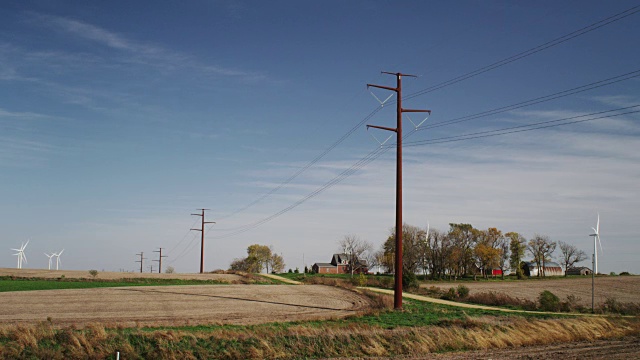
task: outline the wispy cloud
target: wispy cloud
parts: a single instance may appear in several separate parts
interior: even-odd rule
[[[205,74],[239,78],[244,81],[251,81],[266,80],[267,76],[262,73],[227,67],[216,64],[207,64],[188,54],[170,50],[162,46],[138,41],[130,39],[123,35],[108,30],[92,24],[69,18],[43,14],[29,13],[32,19],[37,19],[37,23],[68,34],[80,39],[84,39],[130,55],[127,61],[134,63],[139,63],[157,67],[165,71],[170,71],[177,68],[190,68],[201,72]]]

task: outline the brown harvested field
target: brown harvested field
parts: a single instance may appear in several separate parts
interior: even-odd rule
[[[535,301],[543,290],[547,290],[553,293],[563,300],[569,295],[580,297],[580,303],[585,306],[591,306],[591,276],[582,278],[565,278],[538,280],[534,279],[519,281],[480,281],[474,282],[470,281],[458,282],[428,282],[420,285],[426,288],[433,286],[446,290],[452,287],[456,287],[461,284],[469,288],[471,294],[481,292],[487,292],[491,291],[506,294],[513,297]],[[610,296],[620,302],[640,302],[640,276],[603,276],[595,278],[595,299],[596,305],[604,302]]]
[[[206,324],[254,324],[270,322],[336,318],[351,315],[368,308],[370,304],[367,298],[349,290],[319,285],[292,286],[286,285],[198,285],[194,286],[161,286],[25,291],[0,293],[0,324],[37,323],[51,318],[55,325],[74,325],[83,326],[93,322],[99,322],[107,326],[172,326]]]
[[[176,273],[172,274],[158,273],[120,272],[99,272],[95,279],[111,280],[115,280],[127,278],[145,278],[168,279],[197,280],[214,280],[232,283],[230,282],[241,280],[241,276],[233,274],[218,274],[206,273],[202,274],[184,273]],[[35,269],[22,269],[0,268],[0,276],[11,276],[23,278],[58,278],[64,275],[65,278],[93,278],[88,271],[80,270],[57,270]]]

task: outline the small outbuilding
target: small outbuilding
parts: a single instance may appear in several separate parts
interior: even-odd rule
[[[566,275],[580,275],[585,276],[590,275],[592,274],[592,270],[586,267],[573,267],[566,270]]]
[[[559,264],[552,262],[546,262],[541,272],[540,270],[535,262],[523,262],[523,267],[522,265],[523,271],[525,276],[531,277],[535,277],[540,275],[543,276],[563,276],[564,272]]]

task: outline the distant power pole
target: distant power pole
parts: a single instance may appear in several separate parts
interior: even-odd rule
[[[158,251],[153,251],[159,253],[159,259],[157,260],[152,260],[155,262],[159,262],[158,271],[158,273],[161,273],[162,263],[162,259],[163,257],[167,257],[166,255],[164,256],[162,254],[162,248],[160,247]]]
[[[416,77],[417,76],[399,73],[383,72],[382,73],[396,76],[397,80],[397,85],[395,88],[377,85],[367,84],[367,87],[372,87],[379,88],[396,92],[397,96],[397,127],[393,128],[370,125],[366,128],[374,128],[396,132],[397,138],[397,154],[396,195],[396,217],[395,240],[395,274],[394,297],[394,308],[397,310],[402,309],[402,271],[403,267],[402,254],[403,250],[402,245],[402,228],[403,224],[402,219],[402,112],[424,112],[431,113],[431,110],[424,110],[402,109],[402,76]]]
[[[205,211],[211,209],[199,209],[197,210],[201,210],[201,214],[192,214],[190,215],[197,216],[201,216],[201,229],[192,229],[190,230],[201,231],[201,252],[200,269],[200,273],[204,273],[204,248],[205,228],[205,224],[214,223],[216,222],[209,222],[205,221]]]
[[[136,260],[135,262],[139,262],[140,264],[140,273],[144,272],[143,271],[143,260],[147,258],[144,258],[143,256],[143,252],[142,252],[135,255],[140,256],[140,260]]]
[[[153,265],[151,265],[153,264],[149,265],[150,273],[153,273]]]

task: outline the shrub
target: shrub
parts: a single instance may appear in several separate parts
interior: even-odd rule
[[[484,292],[480,293],[475,293],[469,296],[467,300],[468,302],[473,303],[484,305],[493,306],[509,306],[518,307],[523,309],[532,311],[537,309],[537,306],[535,302],[524,299],[515,298],[508,295],[502,293],[490,292]]]
[[[456,289],[452,287],[440,297],[443,299],[446,300],[454,300],[457,298]]]
[[[551,312],[560,310],[560,299],[554,294],[549,291],[545,290],[546,291],[541,292],[538,300],[540,304],[540,309],[543,311],[551,311]]]
[[[615,276],[618,275],[614,272],[610,272],[609,276],[610,275],[611,276]]]
[[[358,286],[363,287],[367,285],[367,277],[363,274],[365,273],[360,273],[358,277]]]
[[[403,271],[402,279],[402,283],[403,289],[410,290],[415,290],[419,288],[419,284],[415,274],[411,272]]]
[[[640,303],[622,303],[611,297],[607,297],[604,303],[601,307],[599,312],[605,312],[618,314],[623,315],[640,315]]]
[[[629,272],[625,271],[623,272],[622,272],[618,275],[623,276],[630,276],[631,274]]]
[[[91,270],[89,270],[89,274],[94,278],[98,275],[98,271],[93,269]]]
[[[457,293],[458,297],[462,298],[466,298],[469,294],[469,288],[461,284],[457,286]]]
[[[585,310],[584,306],[580,304],[581,300],[582,299],[572,294],[566,297],[566,300],[560,303],[560,311],[567,312],[575,311],[582,312]]]
[[[169,266],[165,269],[165,273],[169,274],[173,274],[175,272],[175,268],[171,266]]]

